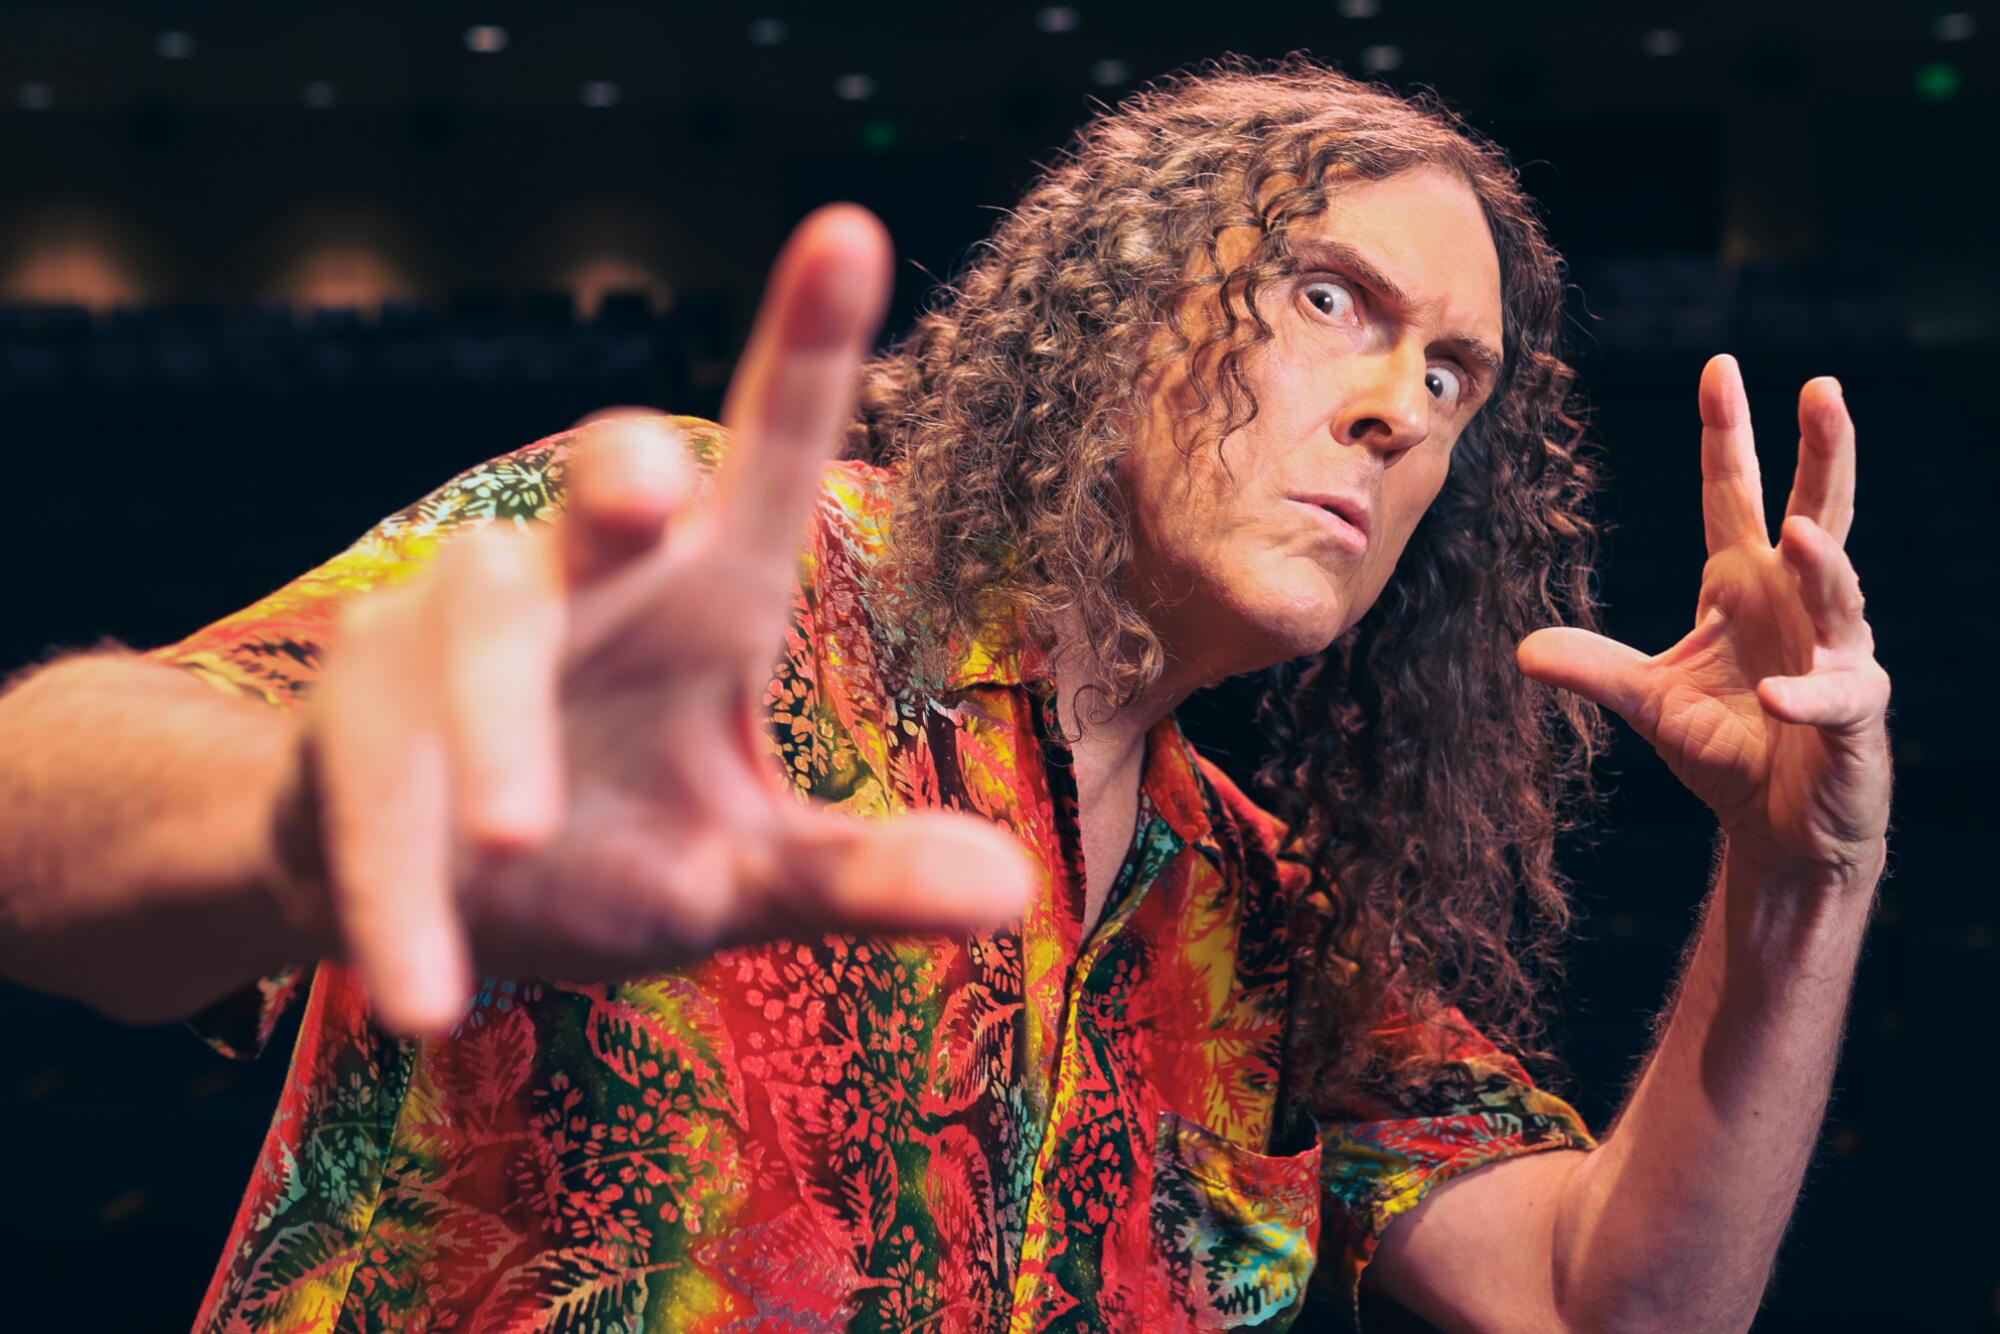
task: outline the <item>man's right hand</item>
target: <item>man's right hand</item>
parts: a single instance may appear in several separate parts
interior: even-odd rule
[[[617,415],[585,425],[570,462],[566,513],[532,531],[494,524],[452,542],[433,568],[407,583],[360,597],[345,611],[300,724],[299,768],[277,825],[314,829],[317,855],[284,857],[283,890],[335,928],[385,1024],[402,1032],[441,1032],[459,1019],[475,972],[604,981],[657,971],[740,941],[825,930],[964,930],[996,925],[1019,913],[1036,881],[1033,861],[1008,833],[970,815],[928,813],[869,823],[801,802],[762,744],[761,696],[792,608],[800,547],[822,474],[853,411],[858,368],[885,311],[893,261],[882,224],[856,205],[829,205],[802,222],[781,255],[723,410],[733,443],[708,503],[688,509],[695,468],[671,430],[657,420]]]

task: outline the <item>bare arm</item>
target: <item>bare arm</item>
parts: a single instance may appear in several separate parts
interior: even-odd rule
[[[281,911],[269,833],[274,800],[287,775],[295,724],[263,703],[228,697],[181,670],[129,654],[89,653],[41,667],[0,698],[0,976],[83,1001],[129,1022],[156,1022],[184,1016],[276,966],[318,957],[325,946]]]
[[[1851,984],[1880,865],[1840,882],[1781,883],[1726,858],[1662,1037],[1611,1132],[1595,1152],[1546,1154],[1504,1161],[1442,1186],[1386,1235],[1375,1266],[1375,1282],[1435,1323],[1449,1329],[1740,1330],[1751,1325],[1824,1116]]]
[[[1657,656],[1576,629],[1539,630],[1520,646],[1523,670],[1617,710],[1717,815],[1728,840],[1720,872],[1664,1035],[1609,1138],[1596,1152],[1513,1160],[1444,1184],[1384,1239],[1377,1280],[1395,1296],[1449,1327],[1718,1331],[1747,1329],[1756,1312],[1823,1117],[1857,959],[1886,855],[1891,769],[1885,724],[1890,682],[1876,660],[1856,574],[1842,547],[1854,516],[1854,429],[1836,384],[1815,380],[1801,393],[1799,468],[1778,543],[1768,540],[1747,402],[1734,363],[1715,358],[1701,387],[1703,507],[1709,553],[1692,633]]]
[[[1007,920],[1032,892],[1038,869],[1011,834],[970,813],[937,811],[871,821],[802,802],[760,743],[759,690],[792,615],[801,542],[853,402],[857,371],[888,300],[892,257],[879,221],[852,205],[821,209],[799,226],[782,254],[723,410],[734,445],[699,507],[684,437],[657,419],[618,413],[576,431],[560,519],[528,526],[494,522],[459,533],[413,576],[342,600],[320,643],[310,697],[293,715],[227,698],[171,668],[112,655],[57,664],[0,700],[0,973],[140,1020],[182,1015],[275,965],[340,952],[352,962],[382,1024],[406,1033],[448,1031],[472,996],[475,972],[606,981],[649,974],[746,940],[824,930],[974,929]]]
[[[1667,1327],[1687,1330],[1747,1328],[1757,1310],[1824,1116],[1854,972],[1881,862],[1841,879],[1782,881],[1727,857],[1668,1030],[1607,1143],[1579,1163],[1554,1220],[1556,1296],[1572,1327]]]

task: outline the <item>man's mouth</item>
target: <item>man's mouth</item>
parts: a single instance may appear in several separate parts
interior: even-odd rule
[[[1356,554],[1364,553],[1369,543],[1370,517],[1368,506],[1358,498],[1330,493],[1293,495],[1292,500],[1318,512],[1324,530],[1340,545]]]

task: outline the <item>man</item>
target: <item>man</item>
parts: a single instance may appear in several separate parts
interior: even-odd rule
[[[1092,123],[905,343],[862,365],[888,290],[887,239],[851,206],[809,217],[782,255],[718,429],[620,414],[472,470],[266,601],[152,655],[91,654],[41,670],[0,700],[6,972],[138,1019],[189,1014],[224,1049],[251,1053],[312,979],[292,1078],[200,1319],[206,1328],[1208,1328],[1296,1319],[1309,1283],[1349,1313],[1360,1275],[1445,1328],[1740,1330],[1753,1315],[1822,1113],[1851,975],[1885,850],[1887,693],[1841,542],[1853,515],[1853,430],[1833,383],[1805,387],[1799,471],[1779,544],[1768,542],[1740,377],[1719,357],[1701,379],[1703,510],[1710,552],[1691,635],[1652,658],[1579,628],[1588,622],[1586,484],[1560,360],[1558,269],[1505,162],[1441,113],[1300,62],[1177,78]],[[1535,942],[1509,933],[1517,911],[1562,922],[1550,857],[1560,782],[1589,757],[1595,718],[1576,696],[1617,709],[1717,813],[1726,839],[1713,894],[1656,1052],[1601,1143],[1492,1039],[1522,1048]],[[1273,817],[1189,751],[1172,709],[1202,684],[1280,663]]]

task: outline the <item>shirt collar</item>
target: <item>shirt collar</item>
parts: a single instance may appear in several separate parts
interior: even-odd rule
[[[1053,680],[1053,673],[1045,652],[1036,645],[1027,631],[1025,617],[1011,607],[984,618],[975,629],[954,631],[949,643],[948,661],[952,664],[944,683],[945,691],[960,690],[981,685],[1024,686],[1032,682]]]
[[[1156,723],[1147,737],[1147,753],[1142,785],[1155,810],[1184,842],[1218,858],[1221,851],[1216,840],[1212,806],[1213,789],[1199,768],[1196,752],[1181,730],[1177,718],[1171,714]]]
[[[1172,713],[1154,725],[1147,738],[1147,756],[1141,784],[1154,808],[1182,841],[1218,858],[1222,855],[1214,830],[1215,792],[1199,767],[1197,755]],[[1046,654],[1025,630],[1025,618],[1011,608],[984,619],[975,629],[955,632],[947,659],[953,664],[943,686],[949,692],[980,686],[1026,687],[1038,683],[1053,683],[1053,671]]]

